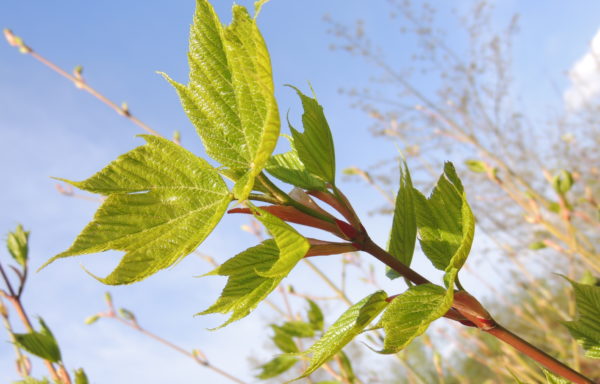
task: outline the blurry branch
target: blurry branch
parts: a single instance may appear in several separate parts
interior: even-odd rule
[[[23,354],[16,342],[15,334],[10,323],[7,309],[1,299],[4,298],[7,302],[11,304],[21,322],[24,326],[28,333],[34,333],[35,330],[29,318],[21,300],[28,274],[28,242],[29,232],[26,231],[19,225],[16,230],[8,235],[7,243],[7,247],[17,266],[10,266],[11,270],[14,272],[18,279],[18,284],[15,288],[8,276],[1,261],[0,262],[0,277],[4,284],[4,288],[0,290],[0,315],[2,316],[4,325],[15,347],[15,352],[17,356],[17,371],[24,377],[28,377],[31,369],[30,361]],[[66,384],[71,384],[71,379],[69,374],[62,362],[58,361],[58,370],[50,360],[42,359],[51,377],[54,381]]]
[[[82,74],[82,66],[76,67],[71,74],[61,68],[35,51],[29,46],[25,44],[21,38],[17,36],[9,29],[4,29],[3,31],[6,39],[11,46],[18,48],[21,53],[29,55],[57,73],[72,82],[77,88],[87,92],[108,106],[120,115],[128,119],[149,134],[156,136],[161,136],[158,132],[153,129],[133,115],[129,109],[128,105],[124,103],[120,106],[113,102],[91,86],[86,82]]]
[[[196,363],[207,368],[229,380],[241,384],[245,384],[245,382],[239,379],[220,368],[212,364],[207,358],[205,354],[198,349],[193,349],[189,351],[151,332],[140,326],[136,317],[132,312],[123,308],[115,309],[111,295],[108,293],[105,294],[105,301],[107,305],[107,310],[91,316],[85,320],[86,324],[92,324],[101,318],[107,318],[115,320],[139,332],[144,335],[181,354],[191,359]]]

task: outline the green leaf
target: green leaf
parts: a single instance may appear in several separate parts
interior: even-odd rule
[[[471,171],[475,173],[483,173],[487,172],[487,166],[485,162],[478,160],[466,160],[465,163],[470,171]]]
[[[44,266],[59,258],[113,250],[126,252],[116,269],[105,278],[97,279],[106,284],[126,284],[136,282],[172,265],[193,251],[205,239],[220,220],[231,200],[231,196],[218,172],[205,161],[166,139],[152,136],[143,136],[147,143],[121,156],[95,175],[82,182],[65,181],[84,190],[108,196],[96,213],[92,222],[87,225],[69,249],[49,260]]]
[[[572,187],[575,181],[570,171],[562,170],[553,177],[552,181],[552,185],[555,190],[558,194],[563,195],[567,193]]]
[[[313,300],[307,299],[309,306],[307,315],[309,322],[312,326],[314,330],[319,331],[323,331],[324,321],[324,317],[322,312],[320,308]]]
[[[394,298],[382,316],[380,324],[385,330],[384,346],[380,353],[388,354],[396,353],[404,348],[415,338],[424,333],[429,326],[431,322],[443,316],[451,307],[453,298],[453,288],[446,290],[439,286],[431,284],[422,284],[424,285],[412,286],[402,294]]]
[[[284,182],[306,190],[325,190],[326,188],[325,182],[309,172],[299,158],[297,151],[294,146],[293,141],[291,142],[292,148],[289,152],[272,156],[267,163],[266,169],[271,175]]]
[[[444,167],[444,171],[430,197],[426,198],[419,192],[414,190],[415,203],[420,244],[423,251],[437,269],[446,270],[453,268],[460,269],[468,257],[474,236],[475,221],[471,210],[468,204],[464,190],[452,163],[447,162]]]
[[[571,334],[585,350],[585,355],[591,358],[600,359],[600,322],[597,320],[600,319],[600,287],[591,285],[582,284],[569,280],[574,289],[576,305],[578,316],[575,320],[562,323],[568,328]]]
[[[229,26],[223,27],[213,8],[207,0],[198,0],[194,21],[190,31],[189,52],[190,75],[188,85],[180,84],[165,76],[178,92],[184,109],[203,141],[207,154],[222,164],[240,171],[244,174],[236,183],[234,193],[239,200],[245,200],[253,187],[255,177],[262,171],[275,146],[279,135],[280,119],[274,91],[269,54],[254,19],[250,17],[246,9],[236,4],[233,8],[233,21]]]
[[[276,244],[280,252],[278,260],[267,270],[257,269],[257,273],[261,276],[266,277],[285,277],[298,262],[304,258],[310,247],[309,242],[292,227],[286,222],[264,210],[254,207],[252,207],[255,216],[266,228],[273,237]]]
[[[265,226],[273,238],[247,250],[237,255],[210,273],[210,275],[220,275],[230,277],[219,299],[210,307],[199,314],[218,313],[232,313],[231,317],[220,327],[247,316],[280,282],[306,254],[310,246],[307,240],[288,224],[275,216],[256,207],[250,206],[256,216]]]
[[[40,332],[35,331],[23,334],[14,334],[16,343],[22,348],[30,353],[43,359],[55,363],[61,361],[61,353],[57,342],[51,332],[42,319],[39,319],[41,328]]]
[[[230,259],[208,274],[215,275],[228,276],[227,282],[220,296],[214,304],[199,314],[221,313],[225,314],[231,312],[230,318],[218,328],[223,327],[246,316],[265,298],[275,289],[284,276],[272,278],[257,275],[257,270],[269,270],[277,261],[279,257],[279,250],[274,240],[270,239],[258,245],[250,248]]]
[[[14,381],[13,384],[50,384],[50,382],[49,380],[45,378],[41,379],[41,380],[30,377],[28,377],[26,378],[18,381]]]
[[[300,378],[306,377],[316,370],[336,354],[368,326],[387,305],[386,300],[387,296],[384,291],[379,291],[366,297],[351,307],[338,318],[335,322],[316,343],[311,346],[305,353],[312,355],[309,366]]]
[[[552,373],[545,369],[543,369],[543,371],[545,375],[547,380],[547,384],[571,384],[571,381],[568,380],[558,376]]]
[[[87,376],[82,368],[80,368],[75,371],[75,384],[88,384],[89,382]]]
[[[17,263],[23,267],[26,265],[28,257],[28,240],[30,232],[28,231],[24,231],[23,227],[19,224],[16,228],[14,232],[10,232],[7,237],[7,247],[9,252],[13,258]]]
[[[341,350],[338,354],[340,366],[340,368],[345,379],[350,383],[355,383],[356,379],[356,376],[353,369],[351,361],[347,355],[347,354],[342,351]]]
[[[282,331],[289,335],[293,337],[314,337],[314,330],[311,324],[303,321],[289,321],[278,327],[282,330]]]
[[[406,162],[403,161],[401,167],[400,186],[396,197],[394,214],[392,227],[388,244],[388,249],[389,253],[405,265],[409,266],[412,260],[416,239],[417,227],[412,180]]]
[[[272,378],[281,374],[285,372],[298,362],[298,358],[288,355],[281,355],[276,357],[264,365],[260,366],[261,372],[260,374],[256,376],[259,379],[264,380]]]
[[[293,87],[301,99],[304,111],[302,116],[302,120],[304,131],[301,133],[290,125],[294,144],[301,162],[305,165],[308,172],[313,174],[327,182],[335,185],[335,157],[333,140],[329,126],[324,115],[322,107],[315,98],[311,98],[303,94],[299,89]]]
[[[274,343],[282,352],[287,353],[295,353],[299,352],[299,350],[291,335],[286,332],[279,326],[275,325],[270,325],[274,331],[274,335],[272,339]]]

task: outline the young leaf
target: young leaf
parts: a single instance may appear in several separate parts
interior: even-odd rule
[[[578,316],[576,320],[565,322],[563,323],[568,329],[571,334],[579,343],[584,348],[586,356],[591,358],[600,359],[600,322],[597,320],[600,319],[600,287],[591,285],[582,284],[572,281],[570,281],[574,289],[576,305]]]
[[[292,140],[292,149],[288,152],[272,156],[267,163],[266,170],[273,176],[282,181],[300,188],[308,190],[325,190],[326,188],[325,182],[309,172],[299,158],[297,151],[294,146]]]
[[[82,368],[75,370],[75,384],[88,384],[89,382],[86,374]]]
[[[309,242],[292,227],[284,221],[264,210],[252,206],[255,216],[266,228],[273,237],[276,244],[279,250],[279,259],[267,270],[257,269],[258,274],[265,277],[285,277],[298,262],[303,259],[310,247]]]
[[[312,355],[309,366],[303,374],[298,379],[308,376],[331,358],[368,326],[387,305],[386,300],[387,296],[384,291],[379,291],[366,297],[356,304],[352,306],[345,312],[336,321],[325,333],[321,338],[304,353]]]
[[[396,198],[394,214],[392,227],[388,244],[389,253],[404,264],[408,266],[410,265],[414,251],[417,229],[412,180],[406,162],[402,161],[400,185]]]
[[[303,321],[288,321],[279,327],[282,331],[289,335],[293,337],[314,337],[314,330],[311,324],[307,323]]]
[[[322,312],[320,308],[313,300],[307,299],[307,301],[309,304],[309,309],[307,315],[309,322],[312,326],[314,330],[319,331],[323,331],[324,321],[324,317]]]
[[[41,379],[37,379],[30,377],[25,378],[25,379],[13,382],[12,384],[50,384],[50,381],[46,378]]]
[[[384,349],[379,352],[387,354],[396,353],[404,348],[415,338],[424,333],[429,326],[431,322],[443,316],[450,308],[452,304],[453,294],[453,288],[446,290],[439,286],[431,284],[424,284],[411,287],[404,293],[394,298],[382,316],[380,324],[385,329]]]
[[[147,143],[121,156],[91,178],[81,182],[64,181],[84,190],[108,196],[97,212],[92,222],[87,225],[69,249],[49,260],[45,265],[64,257],[114,250],[127,252],[110,276],[98,279],[106,284],[126,284],[141,280],[160,270],[170,266],[193,251],[208,235],[220,220],[231,200],[231,196],[217,171],[203,160],[168,140],[152,136],[143,136]]]
[[[248,249],[225,262],[208,275],[215,275],[228,276],[227,282],[220,296],[214,304],[199,314],[221,313],[225,314],[231,312],[230,318],[218,328],[223,327],[246,316],[264,299],[275,289],[284,276],[271,278],[258,275],[256,270],[269,270],[277,261],[279,257],[279,250],[274,240],[270,239],[258,245]]]
[[[260,374],[256,376],[259,379],[264,380],[272,378],[281,374],[289,370],[292,366],[298,362],[298,358],[288,355],[281,355],[276,357],[264,365],[260,366],[261,372]]]
[[[238,200],[245,200],[253,187],[255,178],[264,167],[274,148],[279,135],[280,119],[274,91],[269,54],[254,19],[250,17],[246,9],[237,5],[233,7],[233,20],[230,26],[223,27],[213,8],[207,0],[198,0],[194,21],[190,31],[189,52],[190,75],[188,86],[180,84],[165,76],[178,92],[184,109],[200,135],[208,155],[222,164],[240,171],[242,175],[237,181],[234,192]]]
[[[28,257],[28,240],[30,232],[28,231],[24,231],[23,227],[19,224],[14,232],[10,232],[7,237],[7,247],[9,252],[13,258],[17,263],[23,267],[26,265]]]
[[[51,332],[42,319],[39,319],[41,328],[40,332],[35,331],[24,334],[14,334],[16,343],[22,348],[30,353],[43,359],[55,363],[62,360],[60,350],[57,342]]]
[[[447,162],[444,167],[444,171],[430,197],[426,198],[419,192],[414,190],[415,203],[420,244],[423,251],[437,269],[444,270],[451,268],[460,269],[468,257],[473,240],[475,223],[472,212],[467,202],[465,192],[452,163]]]
[[[279,326],[275,325],[271,325],[272,329],[274,330],[274,334],[272,338],[274,343],[282,352],[287,353],[295,353],[299,352],[298,348],[293,340],[291,335],[286,332]]]
[[[299,159],[305,165],[308,172],[313,174],[319,177],[328,183],[335,184],[335,157],[333,140],[329,126],[324,115],[322,106],[316,100],[305,95],[298,89],[293,87],[301,99],[304,111],[302,118],[304,130],[302,134],[290,125],[290,129],[292,133],[294,145],[297,151]]]

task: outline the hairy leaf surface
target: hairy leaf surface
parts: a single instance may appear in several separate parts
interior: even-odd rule
[[[121,156],[95,175],[82,182],[65,181],[81,189],[107,196],[91,223],[87,225],[69,249],[49,260],[47,264],[57,259],[70,256],[114,250],[126,252],[119,264],[111,274],[99,280],[107,284],[126,284],[141,280],[160,270],[170,266],[193,251],[208,235],[220,220],[231,200],[230,194],[220,175],[208,163],[168,140],[152,136],[143,136],[147,143]]]
[[[574,289],[576,305],[578,316],[574,321],[563,322],[571,334],[579,343],[585,349],[585,356],[596,359],[600,359],[600,286],[582,284],[572,281],[570,281]]]
[[[207,0],[198,0],[194,21],[190,31],[189,56],[190,75],[188,85],[179,84],[167,77],[168,81],[176,88],[185,111],[199,134],[209,156],[242,175],[237,181],[234,192],[238,199],[245,200],[253,187],[255,178],[263,169],[275,146],[279,134],[280,124],[278,108],[275,100],[270,58],[262,36],[257,28],[255,20],[251,18],[245,8],[237,5],[233,7],[233,20],[230,26],[223,27],[213,8]]]
[[[451,268],[460,269],[467,258],[473,241],[475,222],[472,212],[468,204],[463,187],[452,163],[445,164],[443,173],[429,198],[425,198],[420,192],[414,190],[414,194],[419,238],[422,250],[437,269],[444,270]]]
[[[338,318],[334,323],[317,342],[310,347],[305,353],[311,355],[309,366],[300,378],[308,376],[331,358],[368,326],[387,305],[386,300],[387,296],[384,291],[379,291],[366,297],[351,307]]]
[[[441,317],[450,309],[453,299],[453,293],[452,288],[448,290],[436,285],[430,284],[424,284],[411,287],[404,293],[394,298],[382,316],[380,324],[385,330],[384,349],[379,352],[387,354],[395,353],[403,349],[415,338],[424,333],[429,326],[431,322]]]

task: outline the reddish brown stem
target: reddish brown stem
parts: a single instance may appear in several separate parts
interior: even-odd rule
[[[567,379],[576,384],[595,384],[594,381],[577,372],[539,349],[500,325],[498,323],[495,327],[485,331],[486,332],[503,341],[510,345],[514,348],[536,361],[545,367],[550,371]]]

